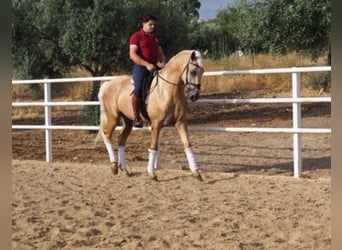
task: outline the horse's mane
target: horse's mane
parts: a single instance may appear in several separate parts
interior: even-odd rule
[[[184,56],[187,54],[188,54],[190,55],[192,51],[190,50],[183,50],[181,51],[169,59],[171,60],[168,61],[168,65],[170,62],[170,64],[172,63],[179,58],[179,57]]]
[[[183,50],[181,51],[169,59],[169,60],[165,66],[165,68],[173,67],[173,65],[175,66],[179,66],[178,61],[178,60],[183,59],[181,63],[182,64],[186,64],[188,61],[192,52],[195,51],[197,58],[200,59],[200,63],[202,67],[202,57],[200,52],[195,50]],[[177,65],[174,65],[175,62],[178,62]]]

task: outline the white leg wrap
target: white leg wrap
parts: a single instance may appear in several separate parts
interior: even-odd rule
[[[113,147],[112,147],[111,143],[107,142],[105,142],[105,144],[107,151],[109,155],[109,158],[111,163],[116,162],[116,160]]]
[[[186,148],[185,151],[186,155],[189,165],[190,170],[193,172],[197,171],[198,169],[194,156],[194,154],[191,148]]]
[[[154,168],[156,161],[156,156],[157,152],[156,150],[148,149],[149,155],[149,159],[148,163],[147,170],[148,173],[152,173],[154,172]]]
[[[123,146],[119,146],[118,149],[118,159],[119,165],[121,169],[125,169],[127,167],[126,164],[125,151],[125,147]]]
[[[154,164],[154,168],[156,169],[161,166],[160,150],[160,136],[158,139],[158,147],[156,155],[156,159]]]
[[[154,164],[154,168],[157,169],[159,166],[160,168],[161,163],[160,156],[160,151],[158,148],[156,155],[156,159]]]

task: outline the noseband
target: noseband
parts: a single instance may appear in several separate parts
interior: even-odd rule
[[[183,71],[183,73],[185,69],[186,71],[186,83],[185,81],[184,86],[186,86],[190,88],[190,90],[194,90],[196,89],[200,90],[201,88],[201,84],[197,84],[195,83],[189,82],[188,77],[189,70],[189,66],[190,64],[196,66],[197,68],[201,68],[200,67],[198,64],[190,62],[189,61],[186,67]]]

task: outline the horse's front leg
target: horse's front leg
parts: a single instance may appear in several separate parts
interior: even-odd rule
[[[158,148],[159,136],[161,128],[161,125],[159,124],[152,124],[151,127],[151,142],[150,147],[148,150],[149,155],[149,159],[147,167],[147,173],[155,180],[157,180],[157,178],[155,174],[154,173],[155,166],[158,164],[159,160],[159,153]]]
[[[188,133],[187,126],[185,122],[183,121],[178,121],[175,125],[175,127],[177,130],[180,136],[184,146],[186,156],[188,161],[189,167],[194,177],[200,180],[201,181],[203,181],[202,177],[199,171],[192,148],[189,138]]]

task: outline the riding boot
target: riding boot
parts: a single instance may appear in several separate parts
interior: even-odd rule
[[[134,117],[133,124],[134,127],[142,128],[143,127],[143,123],[139,114],[140,103],[140,99],[134,94],[132,96],[133,117]]]

